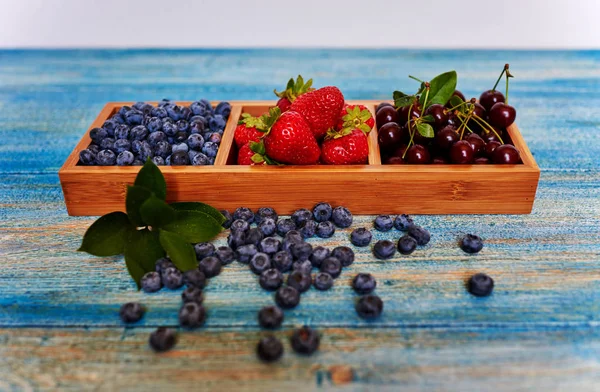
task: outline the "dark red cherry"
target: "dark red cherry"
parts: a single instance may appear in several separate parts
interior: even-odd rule
[[[440,149],[444,150],[448,150],[454,143],[458,141],[459,136],[453,126],[447,126],[436,133],[435,137],[435,143]]]
[[[456,130],[461,125],[461,121],[460,120],[456,115],[452,114],[448,116],[447,125],[450,126],[454,127]]]
[[[482,126],[480,125],[481,120],[485,121],[486,121],[487,115],[486,111],[484,107],[478,103],[474,103],[473,112],[473,116],[476,116],[480,121],[478,122],[473,119],[471,119],[468,123],[469,128],[474,132],[479,132],[482,130]]]
[[[499,102],[505,102],[505,97],[500,91],[496,90],[487,90],[481,94],[479,99],[479,103],[484,107],[486,111],[489,111],[493,105]]]
[[[393,164],[395,165],[400,164],[404,164],[406,163],[401,157],[395,156],[393,156],[389,158],[383,163],[388,164]]]
[[[399,108],[398,111],[399,124],[404,126],[407,124],[409,117],[409,108],[410,110],[411,108],[410,114],[410,118],[419,118],[421,115],[421,109],[417,104],[413,105],[412,106],[412,110],[411,106],[407,106]]]
[[[495,164],[516,164],[520,162],[520,154],[518,150],[513,146],[509,144],[504,144],[496,147],[493,153],[492,159]]]
[[[460,91],[459,90],[455,90],[452,95],[453,96],[457,96],[463,100],[464,101],[466,101],[464,94]]]
[[[446,126],[448,119],[449,115],[445,111],[445,106],[438,104],[434,104],[426,108],[425,115],[432,115],[434,119],[433,125],[435,129],[440,129]]]
[[[376,121],[378,129],[384,125],[393,122],[398,123],[398,114],[393,106],[384,106],[377,111],[376,116]]]
[[[474,159],[474,164],[489,164],[490,162],[489,158],[487,157],[478,157]]]
[[[486,144],[482,138],[479,135],[472,133],[465,138],[471,145],[473,149],[475,156],[477,156],[481,155],[485,152],[485,148]]]
[[[504,132],[503,131],[499,129],[495,129],[496,133],[488,130],[483,130],[480,135],[485,142],[487,143],[493,141],[500,142],[500,140],[496,134],[497,133],[500,137],[503,137]]]
[[[512,124],[515,120],[516,116],[516,112],[515,108],[503,102],[500,102],[493,105],[488,114],[488,120],[490,124],[496,127],[502,128],[506,128]]]
[[[430,162],[430,156],[429,152],[426,147],[416,144],[409,148],[406,154],[407,163],[412,164],[426,164]]]
[[[434,164],[447,164],[448,162],[446,158],[439,156],[437,156],[433,158],[431,163]]]
[[[390,122],[382,126],[381,126],[378,132],[378,139],[380,148],[384,151],[392,151],[400,145],[403,140],[404,134],[403,128],[399,126],[396,122]]]
[[[495,149],[501,145],[501,143],[497,141],[490,141],[486,143],[485,151],[488,157],[493,157],[493,153]]]
[[[403,144],[396,148],[391,155],[394,156],[403,158],[404,154],[408,147],[406,144]]]
[[[414,133],[413,137],[413,141],[415,144],[419,144],[424,146],[429,145],[433,138],[427,138],[423,136],[419,133],[417,128],[413,120],[411,123],[410,129],[409,131],[408,125],[405,129],[407,130],[408,139],[410,139],[410,131]]]
[[[389,106],[392,107],[394,106],[390,103],[386,102],[383,102],[381,103],[376,107],[376,111],[375,111],[376,113],[383,107]]]
[[[474,153],[470,143],[466,140],[462,140],[455,143],[450,149],[450,161],[455,164],[468,164],[472,162],[474,157]]]

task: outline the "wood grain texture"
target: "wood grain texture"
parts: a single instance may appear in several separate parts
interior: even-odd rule
[[[165,389],[167,381],[180,388],[287,390],[507,390],[598,390],[600,311],[600,138],[596,109],[600,104],[600,52],[412,51],[301,50],[179,51],[0,51],[0,328],[0,389]],[[317,85],[337,84],[348,98],[390,99],[391,90],[413,91],[417,86],[405,76],[411,74],[424,78],[455,68],[459,75],[459,87],[469,98],[490,87],[506,61],[515,75],[511,85],[511,102],[516,108],[523,135],[542,171],[532,215],[417,216],[415,220],[433,233],[431,244],[409,256],[382,262],[373,259],[370,248],[357,249],[357,262],[345,272],[329,296],[310,291],[296,310],[287,313],[281,337],[292,327],[308,323],[323,332],[323,350],[313,359],[287,354],[281,363],[271,367],[258,363],[252,352],[257,337],[256,310],[272,301],[272,296],[257,289],[256,277],[236,263],[209,283],[206,294],[209,316],[205,329],[182,334],[177,350],[161,357],[149,352],[145,343],[151,327],[175,324],[180,292],[164,291],[151,296],[136,292],[121,258],[97,258],[75,252],[84,231],[94,218],[67,216],[57,171],[107,101],[123,102],[169,98],[187,101],[203,98],[222,101],[235,95],[240,100],[272,99],[272,90],[294,74],[313,75]],[[368,271],[379,279],[378,293],[386,303],[381,321],[368,324],[357,318],[352,308],[355,297],[348,283],[353,274]],[[464,280],[476,270],[491,274],[497,283],[493,296],[478,300],[465,293]],[[120,303],[139,299],[150,308],[141,324],[124,329],[116,316]],[[456,238],[467,231],[483,236],[486,246],[478,256],[467,256],[456,247]],[[321,243],[331,247],[348,243],[348,229]],[[358,216],[352,227],[371,226],[373,216]],[[377,239],[399,237],[400,232],[375,233]],[[35,143],[24,143],[23,134],[34,135]],[[363,202],[376,207],[383,196]]]

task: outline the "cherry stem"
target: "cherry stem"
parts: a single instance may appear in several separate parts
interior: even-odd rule
[[[411,75],[408,76],[408,77],[421,83],[423,83],[423,81],[418,78],[415,77]]]
[[[430,84],[427,82],[425,82],[426,91],[425,93],[425,97],[422,109],[424,113],[426,106],[427,108],[427,103],[428,97],[430,90]]]
[[[485,127],[483,128],[487,128],[487,130],[493,132],[498,138],[501,144],[505,144],[504,143],[502,139],[495,129],[489,124],[486,121],[475,115],[473,118],[475,122],[477,122],[479,125]]]
[[[405,159],[406,154],[408,150],[413,142],[413,136],[414,136],[411,129],[411,122],[410,115],[412,111],[413,104],[411,104],[408,112],[409,113],[408,126],[410,138],[409,142],[402,156],[402,159]]]
[[[507,70],[508,70],[509,64],[505,64],[505,65],[493,88],[492,87],[492,91],[495,91],[497,86],[499,83],[502,77]]]
[[[510,75],[507,71],[506,74],[506,89],[505,100],[505,104],[509,105],[508,104],[508,100],[509,84],[509,79]]]
[[[462,103],[451,108],[447,109],[447,112],[452,112],[462,106],[466,105],[468,103],[463,101]]]

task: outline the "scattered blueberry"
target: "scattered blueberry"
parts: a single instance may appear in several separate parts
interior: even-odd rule
[[[253,223],[254,221],[254,214],[251,209],[250,209],[246,207],[239,207],[234,211],[233,218],[235,220],[241,219],[249,223]]]
[[[333,277],[331,278],[336,278],[341,274],[342,266],[340,260],[334,257],[329,257],[322,261],[320,268],[320,271],[323,272],[327,273]]]
[[[277,225],[275,220],[271,218],[262,218],[260,223],[258,224],[258,228],[260,229],[264,236],[270,236],[274,235],[277,231]]]
[[[383,302],[378,296],[374,295],[365,295],[360,298],[356,304],[355,308],[358,314],[361,318],[368,319],[374,319],[379,317],[383,310]]]
[[[251,259],[258,251],[256,246],[252,244],[246,244],[248,245],[243,245],[238,247],[236,251],[237,260],[242,263],[247,264],[249,263]]]
[[[194,287],[200,289],[204,289],[206,282],[206,276],[203,272],[196,268],[188,271],[184,272],[183,277],[184,284],[185,284],[189,287]]]
[[[298,230],[305,239],[310,238],[314,236],[316,232],[318,224],[316,221],[312,220],[305,220],[307,221],[303,222]]]
[[[277,231],[279,235],[283,236],[290,231],[296,229],[296,226],[293,220],[289,218],[284,219],[280,220],[277,223]]]
[[[350,240],[352,244],[358,247],[363,247],[369,245],[372,239],[372,235],[370,231],[364,227],[362,228],[358,228],[352,231],[350,236]]]
[[[426,245],[430,240],[430,235],[428,231],[421,227],[416,225],[411,225],[408,230],[408,234],[416,240],[418,245]]]
[[[334,281],[332,277],[328,273],[324,272],[317,272],[319,273],[315,274],[313,286],[318,290],[323,291],[329,290],[333,285]]]
[[[461,239],[460,246],[463,251],[467,253],[478,253],[483,247],[483,241],[479,236],[471,234],[467,234]]]
[[[237,231],[241,231],[245,232],[249,230],[250,226],[249,222],[243,219],[236,218],[236,216],[234,213],[233,218],[234,219],[231,224],[230,229],[232,232]]]
[[[231,231],[227,239],[228,246],[234,250],[235,250],[239,247],[245,245],[245,231]]]
[[[221,210],[220,213],[224,216],[225,220],[222,225],[223,228],[228,229],[230,228],[233,221],[233,220],[232,216],[230,212],[226,210]]]
[[[260,242],[264,239],[264,235],[260,229],[255,227],[250,229],[246,232],[246,244],[253,244],[257,246],[259,246]]]
[[[295,271],[299,271],[308,274],[312,273],[311,272],[313,267],[312,263],[308,260],[303,260],[305,261],[295,261],[292,266],[292,270]]]
[[[394,227],[394,222],[392,218],[388,215],[380,215],[375,218],[374,225],[375,229],[382,232],[386,232],[390,230]]]
[[[215,247],[212,243],[208,242],[201,242],[203,243],[198,243],[194,245],[194,249],[196,254],[196,259],[201,260],[206,257],[214,255],[215,251]]]
[[[375,290],[377,284],[375,278],[371,274],[365,273],[359,273],[354,277],[352,284],[354,290],[359,294],[368,294]]]
[[[313,216],[315,221],[320,222],[324,222],[330,220],[332,215],[332,206],[328,203],[322,202],[317,204],[316,204],[313,209]]]
[[[296,270],[288,274],[287,285],[296,289],[301,293],[307,291],[310,287],[312,283],[311,275],[310,274],[300,270]]]
[[[259,224],[266,218],[270,218],[274,220],[276,222],[278,219],[278,215],[276,211],[272,208],[270,207],[260,207],[254,217],[255,221],[258,225]]]
[[[259,311],[258,316],[258,320],[261,327],[270,329],[274,329],[280,327],[284,319],[284,315],[283,311],[279,308],[275,306],[265,306]]]
[[[332,252],[331,251],[331,256],[339,259],[343,267],[350,266],[354,261],[355,255],[352,249],[346,246],[341,246],[334,248]]]
[[[299,304],[300,300],[300,294],[296,288],[288,286],[283,286],[276,291],[275,298],[276,303],[282,308],[285,309],[290,309],[295,307]]]
[[[271,269],[271,262],[268,254],[260,252],[256,252],[252,257],[249,264],[251,271],[260,276],[265,270]]]
[[[271,261],[273,266],[277,269],[282,272],[287,272],[292,268],[293,262],[292,256],[288,252],[283,250],[276,253],[272,256]]]
[[[381,259],[388,259],[393,257],[395,253],[396,249],[395,245],[392,241],[388,240],[380,240],[375,243],[373,248],[373,252],[376,258]]]
[[[202,259],[198,264],[199,270],[203,272],[206,278],[211,278],[217,276],[221,272],[222,266],[220,261],[217,257],[213,256],[209,256]]]
[[[282,245],[282,249],[289,252],[291,256],[291,246],[295,244],[298,244],[304,242],[304,240],[302,236],[298,231],[294,230],[289,230],[284,236],[283,242]]]
[[[321,238],[330,238],[335,232],[335,228],[333,224],[329,221],[323,221],[323,222],[318,223],[316,231],[316,235]]]
[[[114,152],[110,150],[106,149],[102,150],[97,154],[96,159],[97,164],[101,166],[110,166],[115,165],[116,161],[116,156]]]
[[[125,304],[121,306],[120,311],[120,317],[123,322],[128,323],[133,323],[139,321],[143,316],[145,312],[144,306],[139,303],[135,302],[131,302]]]
[[[170,289],[176,289],[180,288],[183,284],[183,276],[181,272],[177,269],[173,267],[169,267],[164,270],[161,275],[164,286]]]
[[[233,249],[227,246],[221,246],[217,248],[215,252],[215,256],[220,260],[222,265],[225,265],[229,264],[234,261],[235,257],[235,253],[234,253]]]
[[[161,273],[167,269],[168,268],[175,268],[175,266],[172,261],[168,258],[164,257],[159,259],[155,262],[155,266],[156,272]]]
[[[480,297],[488,296],[492,293],[494,286],[494,280],[486,274],[482,273],[477,273],[470,278],[468,282],[468,291],[473,295]]]
[[[159,273],[154,271],[152,271],[143,275],[141,279],[141,287],[144,292],[149,293],[155,292],[159,291],[162,287],[162,282],[161,277]]]
[[[194,302],[201,305],[204,299],[203,296],[203,292],[201,288],[190,286],[185,289],[182,293],[182,299],[183,303],[185,303]]]
[[[346,228],[351,226],[353,220],[353,216],[351,212],[346,208],[342,206],[337,206],[339,207],[334,208],[332,214],[332,220],[335,225],[340,228]]]
[[[292,348],[298,353],[302,354],[309,355],[313,353],[318,349],[320,342],[320,338],[318,333],[314,330],[306,326],[302,327],[302,328],[295,330],[290,340]]]
[[[417,246],[417,241],[412,237],[408,235],[404,235],[399,239],[398,244],[398,250],[401,254],[406,255],[413,253]]]
[[[266,237],[260,242],[259,247],[258,247],[260,251],[269,255],[272,255],[278,252],[281,248],[281,242],[277,239],[273,237]]]
[[[414,225],[412,218],[405,214],[400,214],[402,215],[399,215],[395,218],[394,223],[395,228],[401,231],[408,231],[409,228]]]
[[[206,317],[206,313],[204,308],[202,305],[195,302],[188,302],[183,304],[179,312],[179,323],[182,327],[190,329],[197,328],[203,325],[205,321]]]
[[[259,279],[259,283],[262,288],[266,290],[273,291],[278,289],[283,283],[283,275],[278,269],[274,268],[265,269],[261,274]]]
[[[306,242],[298,242],[300,243],[295,243],[290,246],[291,253],[295,260],[302,261],[308,260],[310,255],[312,254],[312,245]]]
[[[150,347],[155,351],[159,352],[163,352],[167,351],[171,349],[176,345],[177,341],[177,332],[173,329],[161,327],[155,331],[150,334],[149,343]]]
[[[302,208],[295,211],[291,216],[291,218],[294,222],[297,227],[299,227],[305,222],[308,220],[312,220],[312,212],[307,209]]]
[[[316,246],[318,247],[313,248],[312,252],[309,258],[310,261],[313,266],[319,269],[321,265],[323,260],[330,256],[330,250],[321,246]]]
[[[94,165],[96,162],[96,154],[90,150],[89,149],[85,149],[80,151],[79,157],[81,164],[88,166],[90,165]]]
[[[273,336],[267,336],[259,341],[257,348],[257,354],[260,359],[266,362],[272,362],[278,360],[283,354],[283,346],[280,340]]]

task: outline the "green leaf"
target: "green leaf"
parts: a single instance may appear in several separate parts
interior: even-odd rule
[[[415,96],[411,95],[407,95],[399,91],[394,91],[393,95],[394,101],[394,106],[397,108],[405,107],[409,106],[414,102]]]
[[[164,201],[152,194],[141,206],[139,211],[143,221],[148,225],[153,227],[160,228],[174,220],[176,211]]]
[[[249,144],[250,149],[254,152],[261,155],[265,155],[266,154],[266,150],[264,144],[265,143],[251,141]]]
[[[134,185],[143,187],[149,190],[155,194],[159,199],[165,200],[166,198],[167,191],[165,179],[160,170],[149,158],[139,172],[135,180]]]
[[[164,230],[161,229],[159,236],[160,243],[177,268],[185,272],[197,268],[198,266],[194,249],[190,243],[179,234]]]
[[[426,87],[425,82],[421,82],[420,86],[416,94],[417,95],[421,94],[425,91]]]
[[[147,229],[141,230],[134,230],[129,233],[125,249],[125,260],[128,271],[137,284],[139,290],[141,277],[146,273],[155,270],[155,264],[156,260],[164,256],[165,252],[160,244],[158,232],[152,232]]]
[[[224,223],[226,219],[219,210],[207,204],[199,202],[180,202],[176,203],[171,203],[170,206],[176,210],[181,211],[193,211],[202,212],[211,216],[220,224]]]
[[[420,123],[416,124],[417,129],[420,135],[426,138],[433,138],[434,136],[434,131],[430,124],[423,123]]]
[[[146,188],[141,186],[129,186],[129,184],[127,188],[126,203],[126,207],[127,215],[129,219],[134,226],[139,227],[146,226],[140,213],[140,209],[144,202],[152,196],[152,192]]]
[[[463,103],[464,103],[463,99],[458,96],[454,95],[449,99],[449,104],[451,108],[455,107]]]
[[[125,213],[121,212],[113,212],[103,216],[98,219],[89,227],[84,235],[81,246],[78,251],[86,252],[95,256],[111,256],[118,255],[123,253],[128,232],[134,229]]]
[[[437,76],[430,81],[430,90],[428,100],[428,105],[434,104],[438,104],[445,105],[448,101],[454,92],[456,88],[457,82],[457,76],[456,71],[451,71],[444,73]]]
[[[211,216],[203,212],[195,211],[176,211],[175,220],[163,227],[166,230],[178,234],[189,243],[205,242],[212,239],[221,232],[222,228],[221,224]]]
[[[421,116],[421,120],[425,122],[431,122],[435,121],[435,119],[432,115],[428,114],[430,115],[426,115],[422,117]]]

